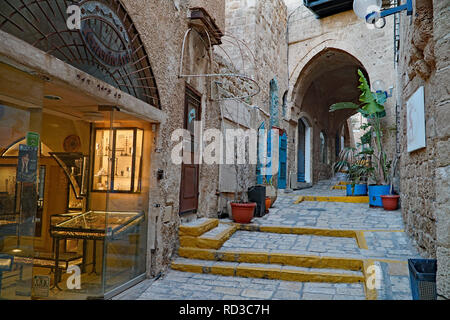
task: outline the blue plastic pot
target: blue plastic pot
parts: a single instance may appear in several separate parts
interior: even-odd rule
[[[369,201],[369,205],[375,207],[383,207],[381,195],[389,195],[390,193],[390,186],[388,185],[369,185],[368,188]]]
[[[346,185],[346,195],[349,196],[366,196],[367,194],[367,185],[365,184],[356,184],[354,187],[354,191],[352,195],[352,185],[350,184],[348,185]]]

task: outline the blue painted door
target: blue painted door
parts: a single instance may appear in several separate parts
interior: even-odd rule
[[[306,182],[305,179],[305,134],[306,130],[305,125],[302,120],[299,120],[298,123],[298,178],[298,182]]]
[[[263,184],[263,176],[261,173],[261,166],[262,168],[260,149],[261,151],[260,145],[260,141],[258,138],[257,151],[257,163],[256,170],[257,184]],[[264,123],[262,123],[259,128],[260,129],[264,129],[265,127]],[[258,135],[262,134],[262,133],[258,131]]]
[[[269,129],[267,133],[268,133],[267,144],[267,165],[266,172],[271,173],[272,173],[272,147],[271,143],[272,139],[272,133],[270,129]],[[271,180],[272,176],[271,174],[267,174],[266,176],[266,180],[269,182]]]
[[[280,189],[284,189],[286,188],[287,178],[287,169],[286,171],[287,163],[287,137],[286,133],[282,133],[284,134],[280,136],[279,151],[279,167],[278,184],[278,188]]]

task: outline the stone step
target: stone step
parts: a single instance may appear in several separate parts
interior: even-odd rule
[[[237,230],[244,231],[261,232],[268,233],[287,234],[310,235],[330,237],[334,237],[355,238],[357,244],[359,248],[363,249],[367,249],[367,243],[362,230],[329,229],[325,228],[292,227],[288,226],[267,225],[251,224],[241,224],[233,223],[237,228]]]
[[[211,249],[218,249],[222,246],[224,242],[228,240],[230,237],[238,228],[234,225],[224,224],[220,223],[218,226],[204,233],[200,236],[192,236],[188,235],[180,236],[180,247],[189,247]]]
[[[318,268],[312,268],[289,266],[278,264],[247,263],[200,260],[177,258],[172,262],[171,267],[174,270],[194,273],[213,274],[228,276],[255,278],[274,279],[287,281],[308,282],[345,283],[365,283],[365,277],[361,271],[342,270]]]
[[[293,203],[296,204],[306,201],[321,202],[335,202],[356,203],[369,203],[369,197],[367,196],[320,196],[307,195],[303,196],[299,196],[295,202]]]
[[[178,255],[183,258],[199,260],[220,261],[242,263],[253,263],[276,264],[296,267],[326,269],[334,269],[358,271],[363,270],[364,265],[364,261],[360,259],[345,258],[337,257],[327,257],[311,255],[305,255],[270,252],[257,252],[232,250],[220,251],[208,249],[190,248],[179,248]]]
[[[196,237],[200,236],[205,233],[218,226],[219,222],[219,220],[217,219],[202,218],[180,225],[179,230],[179,236],[191,236]]]

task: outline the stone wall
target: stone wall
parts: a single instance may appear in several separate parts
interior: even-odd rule
[[[152,185],[150,190],[149,241],[148,255],[151,260],[151,267],[148,271],[149,275],[155,275],[167,268],[176,249],[177,243],[178,226],[180,222],[179,211],[179,195],[181,175],[181,166],[173,164],[171,158],[171,150],[179,141],[171,141],[172,132],[176,129],[183,128],[185,83],[190,83],[202,96],[202,117],[206,122],[208,126],[218,126],[214,122],[218,117],[209,111],[214,110],[210,101],[210,78],[178,78],[182,43],[185,33],[188,29],[188,10],[192,7],[204,7],[215,21],[219,27],[224,27],[224,0],[207,1],[169,0],[146,1],[140,0],[130,0],[123,3],[131,16],[149,54],[153,72],[155,76],[161,103],[161,110],[167,114],[167,121],[158,125],[155,151],[151,168]],[[192,33],[187,40],[185,53],[184,68],[184,73],[209,73],[212,69],[208,53],[202,42],[196,34]],[[200,202],[205,203],[214,203],[215,180],[201,178],[215,173],[213,168],[201,167],[200,178]],[[164,179],[157,181],[155,177],[158,169],[164,170]],[[201,212],[212,210],[208,207],[200,207]]]
[[[437,280],[438,294],[442,297],[450,298],[450,209],[449,205],[450,155],[450,117],[448,84],[450,79],[449,68],[449,42],[448,38],[450,6],[448,1],[417,0],[415,4],[415,14],[411,25],[408,17],[402,15],[401,26],[401,48],[398,75],[400,89],[399,100],[400,107],[401,149],[400,171],[402,210],[407,231],[417,242],[423,255],[438,259],[438,273]],[[420,86],[424,86],[425,105],[426,147],[408,154],[407,147],[407,111],[406,102]]]
[[[239,40],[240,47],[229,42],[225,40],[222,48],[227,51],[228,57],[220,50],[216,50],[217,53],[223,55],[225,59],[232,61],[235,68],[240,72],[253,77],[259,84],[261,92],[250,101],[246,101],[250,104],[259,106],[269,113],[269,83],[273,78],[277,78],[279,89],[278,96],[281,98],[287,89],[287,60],[285,30],[286,32],[286,8],[282,0],[267,1],[245,0],[227,0],[226,5],[226,26],[225,33]]]
[[[244,103],[250,106],[256,106],[263,111],[252,111],[252,128],[257,129],[264,121],[266,129],[270,127],[269,115],[270,111],[270,81],[275,78],[278,83],[278,90],[279,104],[278,108],[279,120],[279,126],[286,129],[288,124],[281,119],[282,111],[282,98],[287,89],[287,57],[286,28],[286,8],[282,0],[266,1],[244,0],[228,0],[226,4],[226,25],[224,41],[220,49],[216,48],[214,52],[223,57],[223,62],[231,66],[235,72],[249,76],[259,84],[259,93],[251,98],[245,99]],[[250,172],[249,179],[254,180],[256,175],[252,167]],[[254,92],[255,86],[250,86],[242,92]]]

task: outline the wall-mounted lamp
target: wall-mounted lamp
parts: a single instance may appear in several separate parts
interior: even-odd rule
[[[406,3],[402,5],[384,10],[381,10],[382,0],[354,0],[353,5],[353,9],[355,13],[359,18],[364,19],[367,23],[372,24],[376,27],[380,29],[384,27],[386,23],[385,18],[387,16],[398,13],[405,10],[407,11],[407,15],[410,16],[413,14],[413,7],[412,0],[406,0]]]

